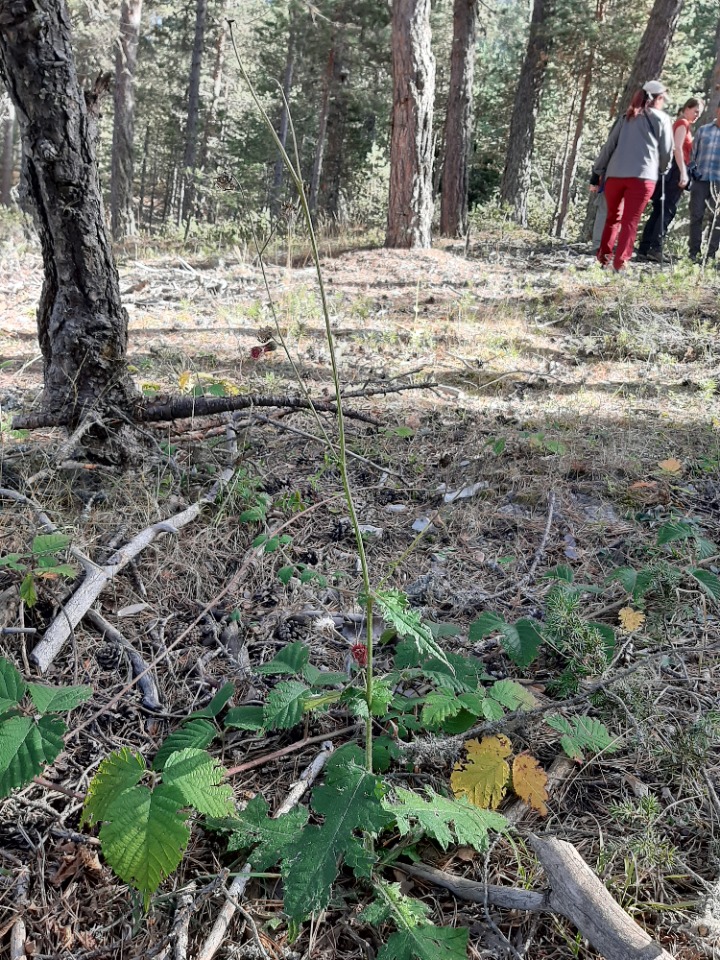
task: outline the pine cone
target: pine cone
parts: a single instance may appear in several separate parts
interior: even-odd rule
[[[349,538],[352,532],[352,528],[349,519],[345,518],[341,518],[334,525],[330,533],[330,539],[334,542],[339,543]]]
[[[276,635],[283,643],[304,642],[308,640],[310,633],[310,622],[308,617],[300,616],[292,616],[280,621],[276,629]]]
[[[278,602],[278,596],[276,587],[272,584],[266,584],[253,594],[252,600],[254,605],[267,608],[271,608],[277,606]]]
[[[272,340],[275,335],[275,331],[273,327],[268,325],[260,328],[257,332],[257,337],[260,343],[266,343]]]
[[[96,661],[101,668],[108,671],[113,671],[119,666],[122,656],[122,651],[119,645],[113,642],[105,642],[95,651],[95,657]]]

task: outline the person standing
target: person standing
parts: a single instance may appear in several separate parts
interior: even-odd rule
[[[718,205],[720,190],[720,106],[718,106],[715,122],[701,126],[697,133],[691,157],[690,168],[693,181],[691,186],[689,252],[691,259],[698,261],[701,257],[703,222],[707,215],[711,220],[711,229],[708,250],[708,259],[714,259],[720,244],[720,212]]]
[[[662,110],[667,94],[666,88],[660,81],[651,80],[635,93],[625,115],[614,126],[593,167],[590,190],[596,193],[600,179],[604,178],[608,214],[597,258],[604,267],[610,265],[617,272],[623,271],[632,254],[640,218],[655,188],[659,176],[667,171],[672,158],[673,137],[670,119]]]
[[[673,159],[669,173],[665,177],[658,180],[652,198],[652,210],[645,225],[638,248],[638,258],[658,262],[662,261],[662,242],[675,215],[683,192],[689,185],[688,165],[690,161],[693,139],[690,127],[695,123],[704,109],[704,101],[694,97],[687,100],[680,110],[673,126]]]

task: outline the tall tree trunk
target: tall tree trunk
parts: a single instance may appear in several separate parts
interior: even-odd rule
[[[318,126],[318,130],[314,160],[311,177],[308,205],[310,213],[314,218],[316,213],[320,182],[322,171],[331,91],[336,53],[335,46],[335,36],[333,36],[327,63]]]
[[[32,207],[41,244],[44,267],[44,283],[37,316],[39,340],[44,363],[44,405],[50,413],[74,426],[89,407],[102,413],[113,408],[128,409],[136,396],[126,367],[127,315],[120,302],[118,276],[106,231],[94,146],[97,130],[97,97],[86,100],[78,80],[71,44],[69,12],[65,0],[16,0],[0,5],[0,70],[16,109],[22,136],[24,202]]]
[[[223,84],[223,75],[225,56],[225,45],[228,29],[228,22],[225,16],[226,2],[223,0],[219,13],[220,23],[215,44],[215,58],[213,70],[213,80],[211,96],[206,115],[203,133],[200,155],[200,167],[205,170],[207,166],[210,139],[217,135],[217,119]]]
[[[632,69],[618,105],[618,116],[626,111],[635,92],[646,82],[651,79],[658,79],[662,72],[669,47],[685,0],[655,0],[645,31],[639,45]]]
[[[435,81],[435,63],[431,48],[430,0],[394,0],[392,16],[392,41],[393,103],[390,156],[390,182],[386,247],[425,248],[431,246],[432,206],[432,128]]]
[[[10,102],[6,105],[8,111],[3,122],[3,145],[0,178],[0,204],[7,207],[12,206],[12,198],[11,194],[14,165],[14,149],[15,133],[17,124],[14,105]]]
[[[707,80],[706,87],[707,102],[704,114],[703,113],[704,122],[713,122],[717,109],[720,104],[720,21],[719,19],[716,31],[715,40],[715,58],[713,66]]]
[[[144,215],[147,169],[147,165],[150,142],[150,124],[147,124],[144,138],[140,182],[140,187],[138,205],[138,226],[141,231],[144,224]]]
[[[283,97],[278,128],[278,137],[284,149],[286,145],[289,122],[288,105],[290,101],[295,63],[296,53],[296,6],[291,0],[289,8],[288,37],[286,59],[282,85]],[[279,214],[285,166],[282,155],[279,151],[275,163],[269,205],[272,216],[276,218]]]
[[[455,0],[453,15],[453,38],[449,92],[446,123],[445,156],[443,171],[440,222],[441,235],[453,237],[463,236],[467,233],[469,172],[472,144],[473,120],[473,88],[478,0]]]
[[[142,10],[142,0],[122,0],[120,11],[120,25],[115,64],[114,117],[111,171],[111,226],[113,238],[119,241],[134,233],[135,228],[132,204],[133,198],[134,163],[134,84]]]
[[[511,206],[515,220],[523,226],[527,224],[527,203],[530,187],[536,118],[546,71],[551,43],[550,20],[552,13],[553,0],[534,0],[527,50],[515,96],[508,141],[506,160],[500,190],[500,201]]]
[[[321,181],[321,192],[322,208],[325,214],[334,221],[337,221],[340,213],[340,199],[344,158],[345,130],[347,106],[348,72],[345,59],[345,45],[342,36],[336,46],[336,53],[334,61],[331,93],[327,126],[327,143],[325,165],[325,175]]]
[[[197,156],[197,135],[199,120],[200,87],[203,45],[207,12],[207,0],[196,0],[196,21],[190,73],[189,78],[187,119],[185,137],[185,146],[183,162],[183,179],[182,202],[179,209],[179,219],[188,219],[191,214],[194,194],[193,185]]]

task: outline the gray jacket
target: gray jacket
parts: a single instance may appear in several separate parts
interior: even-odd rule
[[[597,184],[601,178],[615,177],[622,178],[635,178],[655,181],[669,169],[673,155],[673,139],[671,119],[663,112],[652,108],[647,112],[629,120],[623,117],[614,126],[593,167],[590,184]]]

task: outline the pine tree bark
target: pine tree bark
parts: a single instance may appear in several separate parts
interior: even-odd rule
[[[455,0],[453,15],[453,41],[451,57],[450,85],[447,110],[445,156],[443,170],[440,221],[440,231],[443,236],[458,237],[467,234],[469,170],[472,147],[473,121],[473,87],[477,25],[478,0]]]
[[[0,204],[7,207],[12,206],[12,198],[11,193],[13,176],[15,151],[14,146],[16,126],[15,108],[12,103],[8,103],[8,111],[3,122],[3,144],[0,177]]]
[[[715,58],[713,66],[707,80],[706,87],[707,101],[702,122],[710,122],[714,121],[717,109],[720,104],[720,21],[719,19],[716,31],[715,40]]]
[[[345,45],[341,36],[336,45],[327,126],[327,136],[326,157],[324,167],[324,177],[320,178],[321,209],[333,222],[337,222],[340,214],[340,201],[344,155],[348,76],[348,72],[345,59]]]
[[[183,164],[182,201],[179,212],[182,220],[187,220],[191,216],[194,199],[194,180],[197,156],[197,137],[199,121],[200,87],[204,38],[207,13],[207,0],[196,0],[196,20],[188,92],[188,104]]]
[[[16,109],[22,138],[23,165],[22,202],[32,209],[42,249],[44,268],[44,283],[37,315],[39,340],[44,364],[44,407],[74,427],[89,408],[101,414],[117,407],[128,411],[136,397],[126,366],[127,316],[120,302],[118,276],[106,230],[94,147],[97,130],[97,98],[82,95],[71,47],[70,18],[65,0],[16,0],[0,4],[0,72]]]
[[[431,49],[430,0],[394,0],[392,16],[392,42],[393,103],[390,157],[390,181],[386,246],[400,248],[430,248],[433,206],[432,201],[432,128],[435,81],[435,61]]]
[[[685,0],[655,0],[645,31],[639,45],[630,75],[618,105],[618,115],[622,115],[627,109],[634,94],[648,80],[657,79],[661,76],[668,50],[673,37]]]
[[[536,119],[551,46],[550,20],[552,15],[553,0],[534,0],[527,50],[516,91],[510,127],[506,159],[500,190],[500,200],[511,207],[514,219],[523,226],[527,225],[527,201],[530,188]]]
[[[110,197],[112,237],[116,240],[121,240],[135,232],[135,221],[133,209],[134,153],[134,85],[137,61],[137,52],[142,12],[142,0],[122,0],[120,11],[120,25],[115,64],[114,115],[111,172],[111,193]]]
[[[319,119],[315,153],[311,177],[308,204],[310,214],[314,219],[316,214],[320,183],[323,165],[330,99],[336,52],[335,47],[335,38],[334,35],[327,63]]]
[[[282,85],[283,97],[278,128],[278,138],[284,150],[286,145],[289,123],[288,105],[290,101],[296,57],[296,6],[291,0],[289,7],[288,36],[286,58]],[[275,163],[269,205],[272,216],[276,219],[279,214],[285,167],[282,155],[279,151]]]
[[[225,16],[226,4],[223,0],[219,13],[220,22],[215,43],[215,57],[213,71],[213,79],[211,95],[207,110],[204,126],[200,156],[200,167],[206,170],[209,156],[210,139],[217,135],[217,126],[218,114],[222,91],[226,41],[228,30],[228,22]]]

